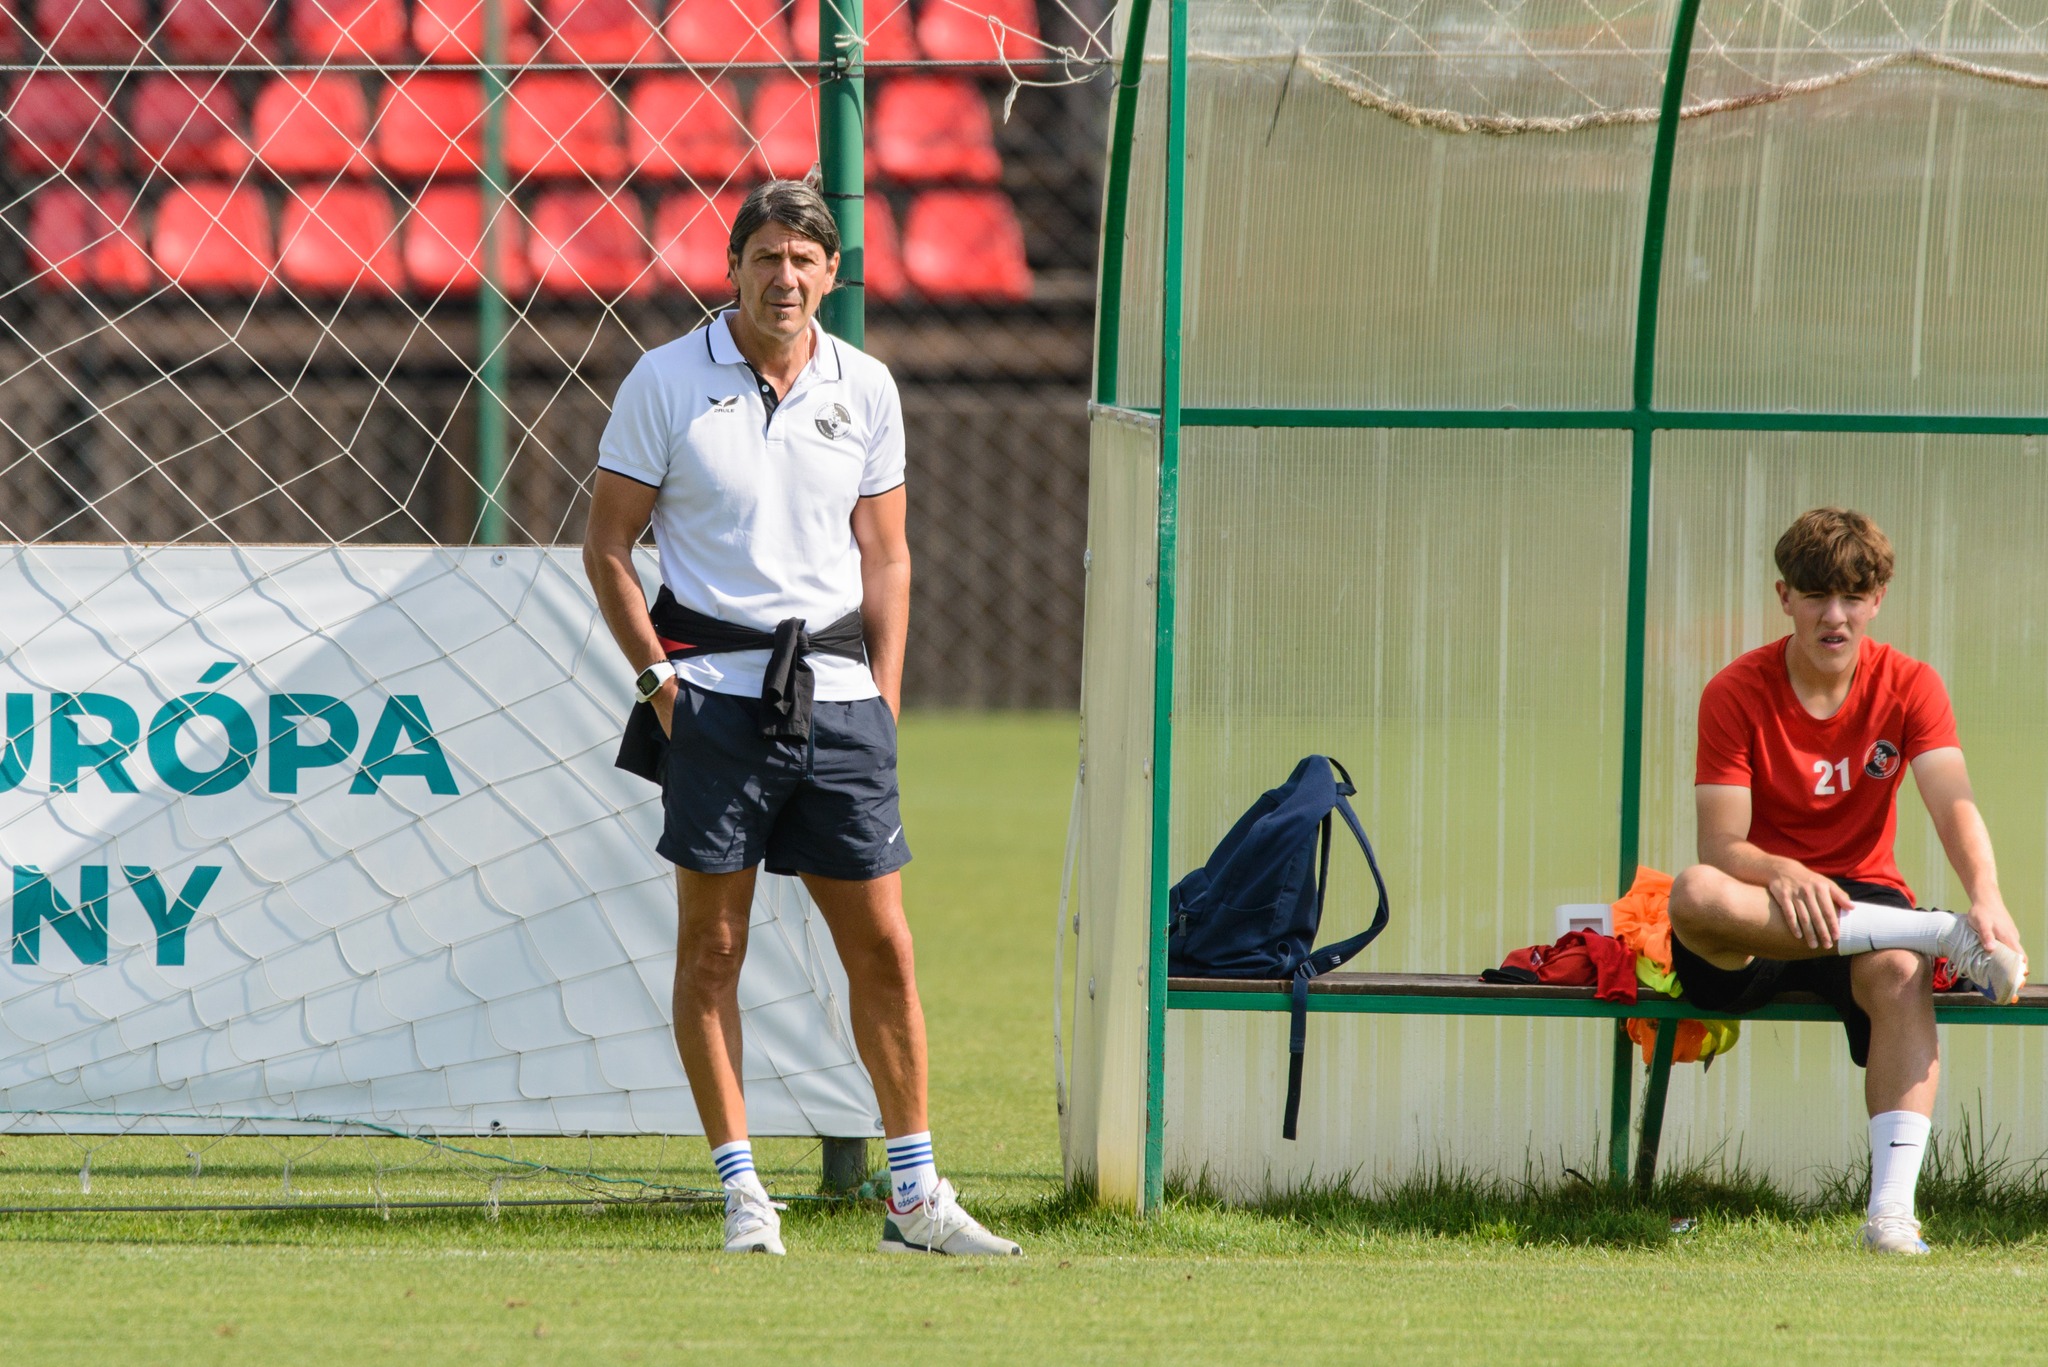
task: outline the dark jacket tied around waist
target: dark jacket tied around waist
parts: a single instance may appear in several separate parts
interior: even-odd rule
[[[761,733],[765,739],[809,742],[815,679],[806,657],[814,652],[866,662],[863,621],[858,608],[816,632],[807,631],[804,618],[786,618],[771,632],[723,621],[682,606],[664,584],[650,610],[650,620],[672,661],[725,652],[767,649],[770,653],[761,694]],[[639,703],[632,708],[615,766],[655,782],[660,782],[668,741],[651,704]]]

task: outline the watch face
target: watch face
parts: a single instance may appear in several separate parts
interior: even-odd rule
[[[636,681],[636,696],[642,702],[648,701],[658,691],[664,676],[653,665],[641,672]]]

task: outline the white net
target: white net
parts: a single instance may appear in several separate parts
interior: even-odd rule
[[[655,790],[610,768],[626,689],[571,552],[540,549],[580,538],[596,438],[617,382],[640,352],[694,326],[724,301],[726,232],[744,192],[765,176],[805,176],[818,162],[818,0],[541,0],[0,0],[0,627],[0,849],[13,920],[0,975],[0,1129],[106,1202],[110,1166],[192,1168],[185,1186],[128,1190],[136,1201],[251,1203],[255,1189],[360,1202],[550,1200],[689,1195],[678,1145],[580,1149],[550,1135],[692,1135],[698,1125],[668,1031],[673,885],[653,853]],[[1029,297],[1034,282],[992,131],[1020,87],[1087,80],[1104,61],[1102,20],[1031,0],[894,0],[867,13],[871,172],[864,283],[871,298],[1001,302]],[[878,1121],[846,1027],[842,976],[814,909],[792,881],[763,879],[743,992],[750,1118],[761,1135],[865,1137]],[[0,1200],[35,1204],[34,1181]]]

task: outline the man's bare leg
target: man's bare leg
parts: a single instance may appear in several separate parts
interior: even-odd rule
[[[887,1135],[896,1136],[928,1130],[926,1030],[916,985],[913,944],[902,905],[901,874],[893,872],[876,879],[853,881],[803,875],[803,881],[822,912],[849,980],[850,1011],[856,1046],[873,1082]]]
[[[1851,980],[1855,1000],[1871,1018],[1871,1038],[1865,1081],[1866,1102],[1870,1115],[1903,1110],[1931,1117],[1938,1086],[1938,1041],[1931,991],[1932,968],[1926,957],[1908,951],[1883,950],[1852,957]]]
[[[1754,956],[1787,960],[1834,956],[1834,948],[1815,948],[1800,937],[1764,888],[1742,882],[1709,865],[1695,865],[1675,878],[1668,908],[1673,927],[1688,949],[1718,969],[1739,970]]]
[[[742,1039],[737,986],[746,950],[755,879],[754,869],[728,874],[704,874],[677,868],[679,927],[673,1002],[674,1034],[708,1142],[713,1149],[748,1137],[742,1078]]]

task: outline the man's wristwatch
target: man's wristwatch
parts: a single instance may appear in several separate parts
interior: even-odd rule
[[[646,668],[637,676],[635,684],[635,698],[637,703],[649,703],[669,679],[678,675],[678,669],[674,662],[664,659]]]

